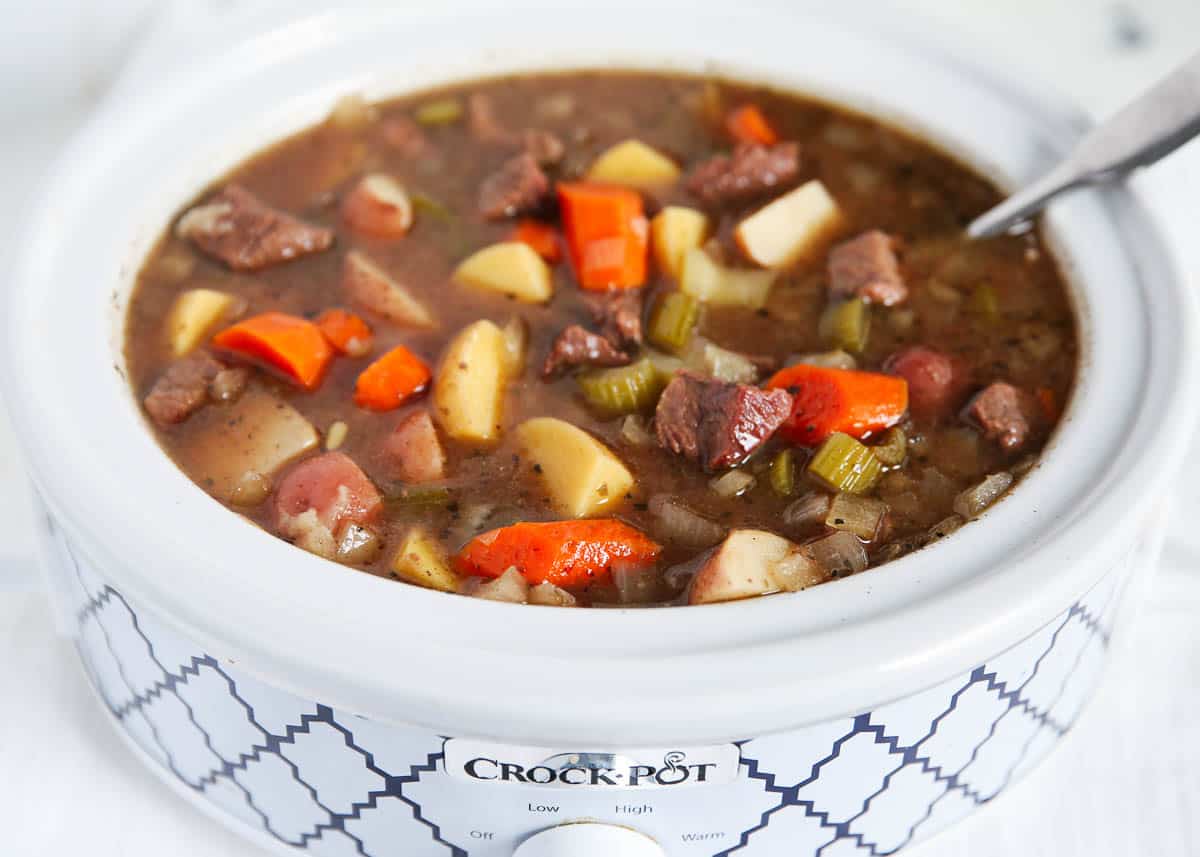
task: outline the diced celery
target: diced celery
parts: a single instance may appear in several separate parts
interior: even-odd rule
[[[795,475],[794,452],[790,449],[786,449],[779,452],[771,461],[769,477],[770,484],[775,493],[783,497],[791,496],[795,491]]]
[[[870,328],[870,313],[868,305],[862,300],[856,298],[828,306],[820,319],[819,332],[823,339],[840,349],[853,353],[861,353],[865,348],[868,340]]]
[[[650,359],[644,358],[628,366],[583,373],[577,376],[577,382],[588,405],[607,415],[614,415],[648,411],[653,408],[665,384],[663,376]]]
[[[999,300],[998,294],[993,286],[987,283],[983,283],[975,287],[970,297],[969,306],[971,311],[978,314],[988,321],[993,322],[999,319],[1000,315]]]
[[[834,490],[858,494],[864,494],[872,489],[882,474],[882,465],[871,450],[849,435],[834,432],[821,445],[808,465],[808,473],[823,484]]]
[[[903,463],[907,455],[907,437],[904,431],[897,427],[891,427],[880,436],[879,443],[871,448],[874,455],[884,466],[896,466]]]
[[[743,306],[756,309],[764,306],[776,276],[775,272],[770,271],[729,268],[718,264],[702,248],[694,248],[687,251],[683,261],[680,286],[682,291],[701,301],[716,305]]]
[[[402,486],[397,490],[388,493],[384,499],[385,504],[390,510],[415,512],[445,507],[451,502],[452,496],[448,488],[438,486],[432,487],[422,487]]]
[[[758,367],[748,358],[741,354],[721,348],[711,343],[706,343],[703,349],[703,362],[705,370],[711,377],[728,382],[747,384],[756,382],[759,376]]]
[[[436,199],[422,192],[413,192],[409,194],[412,206],[416,211],[442,221],[451,221],[455,219],[455,215],[442,203]]]
[[[700,304],[693,296],[678,291],[674,291],[661,296],[656,302],[651,314],[648,327],[647,337],[651,343],[665,350],[678,353],[684,350],[691,340],[699,317]]]
[[[463,116],[463,107],[459,100],[452,98],[445,98],[426,103],[416,110],[414,117],[418,123],[425,125],[444,125],[456,122]]]
[[[883,501],[843,492],[834,497],[825,518],[825,526],[852,533],[865,541],[871,541],[875,538],[888,511],[888,506]]]

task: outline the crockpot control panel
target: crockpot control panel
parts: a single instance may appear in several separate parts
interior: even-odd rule
[[[619,857],[666,857],[666,852],[649,837],[628,828],[593,822],[578,822],[555,827],[533,835],[522,843],[514,853],[514,857]]]

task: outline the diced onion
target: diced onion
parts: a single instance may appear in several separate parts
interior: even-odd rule
[[[379,537],[371,530],[357,524],[348,524],[341,531],[338,537],[335,559],[340,562],[350,564],[363,564],[371,562],[378,554],[382,546]]]
[[[812,542],[806,546],[818,562],[834,577],[844,576],[860,572],[868,567],[868,557],[862,542],[852,533],[839,531]]]
[[[718,496],[728,499],[739,496],[748,491],[754,486],[756,481],[754,476],[742,470],[732,470],[710,481],[709,486]]]
[[[573,607],[578,604],[575,596],[563,589],[548,582],[543,582],[529,588],[528,604],[546,606]]]
[[[963,518],[955,514],[944,519],[930,528],[926,536],[926,544],[935,542],[950,535],[961,527],[965,522]]]
[[[787,528],[793,531],[803,531],[824,520],[830,506],[830,499],[828,495],[818,492],[810,492],[799,498],[790,504],[782,511],[781,518]]]
[[[976,485],[963,491],[955,498],[953,506],[955,512],[963,518],[969,520],[975,518],[996,501],[1012,485],[1013,477],[1008,472],[999,472],[988,476]]]
[[[465,588],[465,594],[482,599],[515,603],[527,603],[529,592],[528,583],[515,566],[508,568],[502,575],[492,580],[484,582],[477,579],[470,580]]]
[[[676,498],[660,494],[650,498],[648,505],[650,513],[658,520],[657,534],[665,540],[697,547],[707,547],[720,542],[726,535],[726,528],[700,515],[688,508]]]
[[[824,523],[831,528],[852,533],[861,539],[868,542],[874,540],[878,533],[888,510],[887,504],[879,500],[840,492],[832,501]]]
[[[857,369],[857,360],[850,354],[841,350],[833,350],[833,351],[795,355],[788,358],[786,362],[787,366],[802,364],[826,368],[831,368],[851,370]]]
[[[655,439],[648,429],[646,423],[645,418],[637,414],[629,414],[623,419],[620,432],[621,439],[633,446],[645,447],[653,444]]]
[[[657,585],[657,573],[654,569],[636,568],[618,566],[613,569],[613,582],[619,594],[620,600],[623,604],[647,604],[658,600]]]
[[[348,425],[343,421],[340,420],[333,423],[327,431],[325,441],[325,449],[331,451],[338,449],[345,441],[348,434]]]

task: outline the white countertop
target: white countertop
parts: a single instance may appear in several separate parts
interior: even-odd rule
[[[1200,854],[1200,822],[1192,813],[1200,801],[1200,746],[1193,739],[1194,714],[1200,699],[1200,536],[1177,524],[1141,615],[1097,698],[1055,754],[1020,785],[952,830],[911,851],[921,857],[945,855],[1055,857]],[[0,571],[0,673],[6,677],[0,726],[0,853],[23,857],[211,857],[253,857],[262,853],[200,814],[160,784],[121,744],[85,686],[71,644],[54,637],[49,607],[42,595],[6,582]],[[1008,0],[984,5],[953,0],[912,0],[886,4],[912,14],[913,24],[1015,67],[1025,76],[1045,80],[1100,116],[1196,49],[1200,7],[1194,0]],[[70,32],[26,24],[28,50],[0,49],[0,112],[5,130],[0,137],[0,180],[6,203],[0,210],[0,236],[11,236],[24,200],[57,147],[90,108],[105,78],[103,61],[137,38],[138,27],[95,12],[78,15],[65,7],[87,7],[87,0],[58,0],[43,7],[71,18]],[[1141,178],[1186,259],[1193,282],[1200,286],[1200,144],[1195,144]],[[22,474],[7,426],[0,417],[0,560],[28,552],[30,521]],[[1177,521],[1200,511],[1200,467],[1193,468],[1174,505]],[[0,274],[12,248],[0,241]],[[131,7],[147,7],[145,0],[126,0]],[[213,8],[237,4],[206,0]]]

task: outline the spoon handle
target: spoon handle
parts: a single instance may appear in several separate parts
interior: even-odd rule
[[[971,223],[967,231],[970,237],[979,238],[997,234],[1037,212],[1053,197],[1066,190],[1082,185],[1111,180],[1137,167],[1151,164],[1200,134],[1200,54],[1197,54],[1156,85],[1090,131],[1064,161],[1044,176],[1016,193]]]

